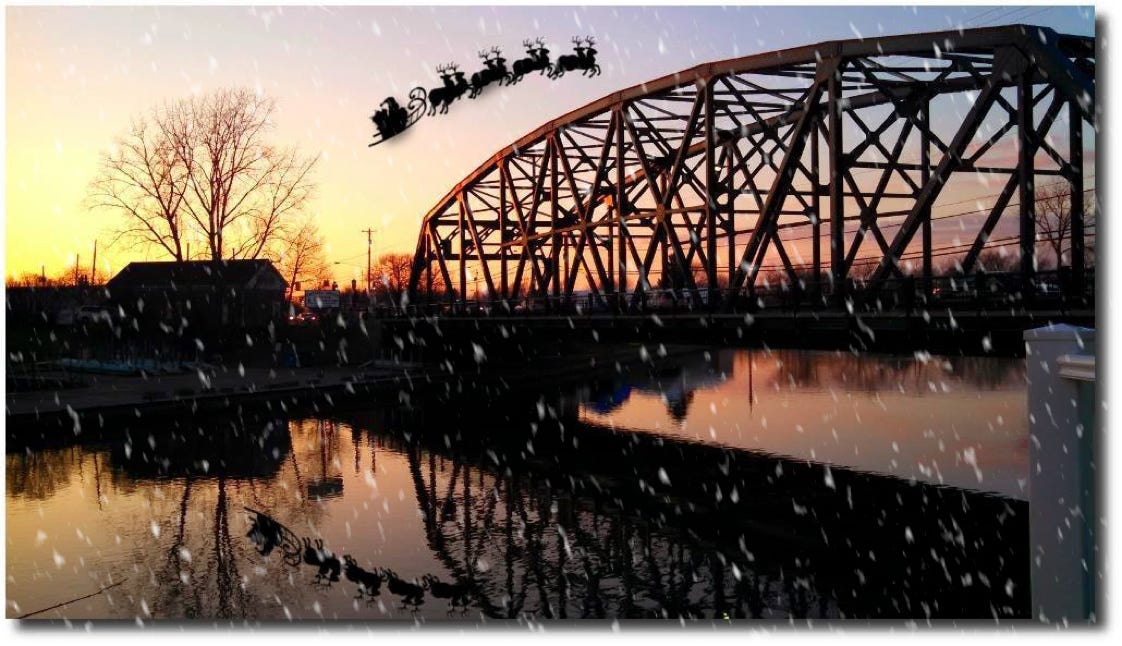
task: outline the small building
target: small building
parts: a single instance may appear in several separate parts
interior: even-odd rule
[[[190,325],[213,329],[220,327],[249,328],[263,327],[284,315],[287,283],[269,260],[225,260],[219,261],[161,262],[132,262],[107,283],[110,301],[141,321],[159,321],[174,328],[184,320]]]

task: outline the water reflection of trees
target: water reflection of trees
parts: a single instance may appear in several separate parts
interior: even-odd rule
[[[782,389],[816,389],[831,387],[852,391],[872,392],[899,389],[902,385],[911,393],[922,393],[929,389],[928,383],[955,381],[976,390],[989,390],[1024,386],[1024,360],[990,357],[908,357],[865,354],[812,352],[793,350],[775,350],[762,353],[753,353],[756,369],[776,366],[771,387]],[[740,365],[740,370],[748,370],[745,362]]]
[[[917,396],[930,395],[932,384],[939,393],[945,386],[957,390],[967,388],[978,391],[1024,388],[1024,361],[1020,359],[977,357],[900,356],[793,350],[757,350],[725,349],[704,355],[692,355],[662,359],[658,367],[630,372],[611,381],[577,388],[576,393],[584,408],[598,414],[609,414],[619,405],[611,395],[618,390],[631,387],[661,394],[669,418],[680,423],[686,418],[694,394],[719,387],[728,377],[746,385],[754,401],[767,392],[790,392],[831,390],[855,393],[901,392]]]
[[[88,454],[75,446],[63,449],[30,451],[6,454],[5,464],[6,480],[6,495],[10,497],[27,498],[38,500],[49,499],[68,486],[73,480],[74,471],[81,468],[82,461],[86,459]],[[100,469],[103,457],[96,453],[92,456],[95,468]]]
[[[151,427],[129,428],[116,441],[7,454],[7,496],[40,500],[67,494],[66,486],[90,487],[112,512],[106,517],[126,539],[125,559],[135,559],[131,572],[125,585],[131,603],[121,611],[144,617],[140,603],[156,617],[200,617],[233,618],[259,617],[278,610],[276,604],[258,597],[245,580],[246,547],[242,538],[247,523],[242,518],[243,503],[266,507],[312,526],[320,521],[321,509],[299,493],[301,473],[321,473],[324,463],[320,452],[295,455],[288,421],[268,415],[203,418],[161,429]],[[287,584],[278,569],[269,588],[276,590]],[[297,428],[305,442],[307,433]]]
[[[249,526],[242,509],[246,505],[269,510],[281,517],[294,519],[300,527],[315,528],[321,520],[324,508],[308,493],[330,479],[338,459],[340,429],[332,423],[308,419],[295,421],[279,420],[261,426],[262,430],[255,434],[251,428],[241,428],[259,448],[264,447],[264,432],[291,450],[275,453],[266,451],[278,461],[268,478],[229,473],[223,469],[213,469],[207,477],[192,475],[174,481],[176,507],[154,510],[172,536],[165,548],[163,565],[156,573],[154,615],[172,617],[259,618],[279,611],[274,591],[291,586],[277,553],[264,560],[277,566],[256,572],[267,580],[246,586],[245,564],[263,560],[243,537]],[[271,590],[262,598],[254,591],[258,589]],[[292,590],[298,599],[302,591]]]

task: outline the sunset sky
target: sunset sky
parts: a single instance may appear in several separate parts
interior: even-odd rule
[[[1094,35],[1093,7],[1024,7],[728,7],[484,7],[480,8],[292,7],[269,9],[242,7],[10,7],[6,9],[6,272],[9,276],[46,267],[48,276],[73,263],[77,253],[88,266],[95,238],[99,240],[98,272],[114,272],[144,254],[105,248],[118,215],[84,209],[83,202],[102,151],[129,126],[130,120],[165,102],[230,86],[257,89],[277,101],[275,140],[321,157],[316,171],[317,193],[311,204],[341,283],[361,274],[366,252],[365,228],[375,227],[375,253],[413,250],[422,216],[450,187],[497,150],[549,120],[621,88],[705,62],[828,40],[1026,22],[1080,35]],[[590,79],[572,75],[556,81],[534,76],[518,85],[489,91],[474,102],[459,101],[448,115],[426,118],[400,139],[375,148],[366,147],[374,130],[368,116],[388,94],[402,99],[411,87],[440,85],[434,66],[454,60],[469,72],[477,66],[476,51],[495,45],[512,61],[523,39],[541,35],[555,54],[566,50],[575,34],[596,34],[603,75]]]

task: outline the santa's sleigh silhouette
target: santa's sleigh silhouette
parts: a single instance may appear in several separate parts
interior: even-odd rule
[[[407,107],[400,107],[392,96],[387,98],[371,118],[378,131],[374,136],[374,141],[367,146],[372,147],[384,142],[400,134],[412,126],[424,115],[427,108],[427,94],[425,88],[417,87],[410,91]]]
[[[299,565],[301,556],[301,541],[290,529],[265,513],[244,506],[244,510],[251,516],[251,526],[247,536],[257,548],[258,553],[267,557],[274,549],[279,548],[283,560],[293,566]]]

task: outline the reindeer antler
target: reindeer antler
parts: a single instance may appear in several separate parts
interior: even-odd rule
[[[449,70],[447,66],[437,65],[436,68],[437,72],[442,75]]]
[[[578,37],[575,36],[571,38],[571,42],[576,45],[580,45],[582,41],[583,40]]]
[[[593,36],[589,36],[584,40],[586,40],[589,47],[590,47],[595,44],[595,40]]]
[[[528,39],[524,39],[522,42],[522,46],[526,48],[530,48],[532,44],[532,41]]]
[[[544,43],[542,38],[541,37],[537,37],[536,36],[535,41],[539,46],[544,47]]]
[[[501,54],[501,50],[497,46],[493,46],[491,49],[491,53],[495,54],[496,56],[500,56]]]
[[[477,53],[479,57],[480,58],[484,60],[488,60],[489,56],[489,52],[486,50],[481,50]]]
[[[453,62],[449,64],[448,70],[452,72],[454,72],[458,71],[458,64],[457,64]]]

